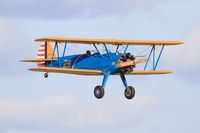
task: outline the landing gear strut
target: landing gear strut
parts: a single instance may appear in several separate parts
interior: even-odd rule
[[[101,99],[104,95],[105,91],[104,90],[106,84],[110,73],[106,73],[108,74],[105,74],[103,80],[102,85],[100,85],[96,86],[94,90],[94,94],[97,99]]]
[[[48,73],[46,73],[48,72],[44,73],[44,78],[48,78]]]

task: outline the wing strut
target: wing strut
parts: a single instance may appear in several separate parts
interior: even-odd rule
[[[160,51],[158,58],[154,67],[154,70],[156,70],[157,66],[159,61],[164,48],[164,45],[163,45]]]
[[[116,50],[116,54],[118,52],[119,44],[118,43]]]
[[[63,56],[62,57],[66,56],[65,55],[67,44],[67,42],[65,42],[63,53]]]
[[[155,51],[156,49],[155,45],[152,45],[152,47],[149,54],[148,58],[144,67],[144,69],[145,71],[149,62],[150,57],[153,56],[153,66],[153,70],[156,70],[158,64],[163,51],[165,45],[163,44],[161,48],[157,59],[156,59],[155,55]],[[153,55],[152,54],[153,52]]]
[[[108,54],[110,58],[110,54],[107,47],[105,43],[103,43],[104,47],[105,48],[107,53],[108,53]]]
[[[56,41],[54,45],[53,54],[52,55],[52,59],[51,63],[52,63],[55,53],[56,52],[57,52],[58,58],[58,63],[60,67],[60,63],[61,65],[59,58],[60,60],[59,56],[60,58],[59,45],[58,47],[58,42]],[[67,42],[65,42],[63,51],[62,56],[63,58],[65,55],[65,54],[67,47]]]
[[[58,61],[58,63],[60,67],[60,62],[59,58],[60,60],[59,56],[60,57],[58,45],[58,42],[56,40],[54,47],[53,53],[52,56],[52,60],[53,58],[56,50],[57,54],[58,58],[57,57]],[[52,65],[52,62],[51,63]]]
[[[99,54],[101,55],[101,54],[97,47],[95,43],[93,45]]]
[[[124,54],[125,54],[127,50],[129,45],[127,43],[125,50],[124,49]]]

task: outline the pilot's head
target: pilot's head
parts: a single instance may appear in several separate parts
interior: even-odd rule
[[[91,55],[91,51],[89,50],[87,50],[86,53],[86,55],[90,56]]]

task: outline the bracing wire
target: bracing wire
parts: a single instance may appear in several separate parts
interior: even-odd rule
[[[137,49],[136,49],[134,45],[133,48],[137,55],[140,55],[137,53],[139,53]]]
[[[84,53],[84,50],[79,47],[75,44],[73,45],[82,52]]]
[[[140,55],[144,53],[153,46],[150,46],[148,47],[139,53],[138,55]]]

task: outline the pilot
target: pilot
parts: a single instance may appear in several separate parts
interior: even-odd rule
[[[89,50],[87,50],[86,53],[86,55],[90,56],[91,55],[91,51]]]

